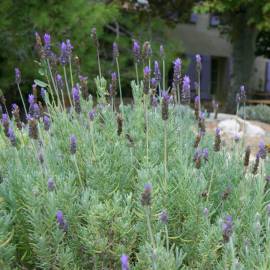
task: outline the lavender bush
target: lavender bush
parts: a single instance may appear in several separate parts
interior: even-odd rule
[[[174,62],[176,70],[174,93],[160,87],[165,84],[165,55],[161,53],[161,59],[154,59],[149,41],[142,54],[138,41],[133,44],[135,72],[132,83],[133,103],[120,106],[120,112],[111,100],[110,89],[111,74],[104,78],[98,61],[99,75],[96,79],[97,100],[82,90],[87,88],[87,80],[79,80],[84,76],[73,71],[70,41],[66,41],[57,52],[51,43],[51,37],[46,33],[43,44],[39,38],[40,64],[44,71],[44,81],[35,81],[42,96],[31,94],[28,109],[27,123],[18,125],[20,119],[18,106],[13,106],[14,113],[10,117],[3,113],[0,146],[0,269],[157,269],[268,269],[269,265],[269,179],[270,170],[267,154],[261,143],[256,157],[252,159],[249,148],[248,156],[241,144],[233,144],[236,149],[228,150],[222,143],[222,133],[218,129],[215,136],[207,133],[200,108],[200,97],[197,98],[196,117],[190,108],[183,105],[189,97],[189,81],[179,69],[180,58]],[[147,78],[142,76],[146,59],[149,66],[162,62],[162,71],[147,69]],[[92,36],[99,60],[97,32],[93,29]],[[150,86],[149,79],[158,75],[158,83]],[[16,69],[16,81],[19,89],[21,74]],[[121,57],[113,46],[115,58]],[[184,90],[179,82],[185,77]],[[36,108],[32,116],[31,104],[35,104]],[[158,96],[158,90],[164,91],[162,97]],[[145,112],[147,112],[147,130],[145,123]],[[60,85],[55,78],[63,78]],[[183,91],[188,93],[182,101]],[[150,102],[154,98],[155,106]]]

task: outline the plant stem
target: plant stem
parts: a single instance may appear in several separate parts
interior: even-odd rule
[[[166,78],[165,73],[165,59],[163,59],[162,63],[163,61],[163,89],[165,92],[165,84],[166,86],[165,81],[165,76]]]
[[[169,251],[169,238],[167,225],[165,225],[165,229],[166,239],[166,247],[168,253]]]
[[[144,111],[145,119],[146,135],[146,150],[147,166],[148,164],[149,148],[149,140],[148,135],[149,137],[148,130],[148,119],[147,106],[146,102],[147,100],[147,96],[148,95],[144,94]]]
[[[90,125],[91,138],[93,151],[94,156],[94,160],[96,160],[96,152],[95,148],[94,135],[94,131],[93,133],[94,129],[93,131],[94,128],[93,123],[91,120]]]
[[[167,192],[167,120],[165,120],[164,123],[164,182],[166,189]]]
[[[27,112],[26,107],[22,94],[19,84],[17,82],[17,86],[19,91],[23,106],[25,114],[26,118],[27,116]]]
[[[74,84],[73,77],[72,66],[71,61],[71,57],[69,57],[69,69],[71,81],[71,88],[73,88]]]
[[[99,53],[99,49],[97,46],[97,58],[98,64],[99,74],[100,80],[102,75],[101,70],[100,58]]]
[[[139,81],[138,68],[138,64],[136,61],[135,65],[135,69],[137,82],[137,85],[139,85]]]
[[[198,90],[199,104],[199,116],[201,112],[201,95],[200,91],[201,93],[200,88],[200,70],[198,70]]]
[[[50,65],[49,60],[47,60],[47,64],[49,71],[52,83],[53,83],[54,90],[56,94],[58,102],[58,103],[61,109],[61,105],[60,98],[58,93],[58,89],[55,82],[51,69]]]
[[[116,57],[116,63],[118,75],[119,90],[120,92],[120,103],[121,107],[123,106],[123,102],[122,93],[121,84],[120,71],[119,66],[118,57]]]
[[[76,156],[74,155],[72,156],[74,156],[73,160],[74,158],[74,163],[78,174],[79,180],[81,187],[83,187],[83,185],[80,173],[78,165]]]
[[[70,92],[68,83],[67,79],[67,75],[65,66],[63,66],[64,75],[66,87],[69,100],[70,104],[71,108],[72,106],[72,102]]]

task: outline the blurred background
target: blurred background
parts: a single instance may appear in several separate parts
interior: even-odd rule
[[[96,61],[96,52],[90,37],[91,28],[96,27],[101,49],[100,53],[103,72],[105,77],[109,78],[114,68],[112,53],[112,44],[115,40],[119,44],[120,56],[119,60],[123,86],[123,93],[126,98],[130,96],[130,80],[135,79],[132,51],[132,40],[136,39],[142,43],[147,40],[151,42],[153,53],[152,60],[159,59],[159,45],[164,44],[166,57],[167,75],[171,76],[172,62],[177,56],[183,59],[183,69],[182,74],[188,74],[191,79],[193,92],[196,79],[195,54],[201,54],[203,67],[201,77],[202,99],[206,102],[210,102],[213,98],[222,104],[222,108],[228,111],[234,110],[235,95],[241,85],[245,84],[250,100],[270,99],[270,0],[208,0],[204,1],[188,0],[116,0],[112,1],[76,0],[0,0],[0,87],[7,100],[8,107],[13,102],[20,103],[14,78],[14,68],[19,67],[22,73],[22,87],[25,98],[30,91],[33,80],[42,78],[38,71],[37,56],[35,49],[35,32],[39,32],[42,37],[46,33],[51,33],[54,49],[60,51],[60,45],[63,40],[70,39],[74,47],[74,54],[79,57],[81,65],[81,73],[89,78],[89,86],[91,93],[95,93],[93,80],[98,73]]]

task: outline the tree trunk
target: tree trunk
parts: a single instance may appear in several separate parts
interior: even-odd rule
[[[232,66],[230,82],[230,88],[227,97],[225,107],[226,112],[236,112],[236,93],[239,92],[240,85],[245,85],[245,88],[248,92],[254,90],[249,87],[255,60],[255,42],[257,33],[256,29],[247,25],[248,18],[246,13],[240,13],[231,18],[231,25],[232,29],[230,33],[232,40]]]

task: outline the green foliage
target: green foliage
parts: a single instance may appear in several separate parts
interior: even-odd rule
[[[266,123],[270,123],[270,107],[266,105],[258,105],[254,106],[246,106],[246,119],[252,120],[256,120],[261,121]],[[242,117],[244,117],[244,111],[242,106],[238,114]]]
[[[26,267],[30,269],[120,269],[120,254],[128,254],[131,269],[204,269],[233,269],[239,266],[252,270],[256,264],[260,270],[270,263],[268,254],[270,243],[268,238],[269,222],[265,207],[269,200],[268,185],[263,178],[270,168],[268,162],[263,160],[259,175],[251,175],[252,168],[244,169],[242,158],[243,150],[241,145],[234,144],[231,152],[224,148],[219,152],[214,152],[213,147],[214,138],[206,133],[198,147],[210,149],[208,161],[203,161],[200,169],[195,168],[193,158],[195,150],[193,146],[196,133],[196,123],[191,110],[187,107],[170,105],[167,127],[168,139],[168,149],[167,180],[165,180],[163,159],[164,143],[164,123],[162,119],[160,105],[155,109],[148,107],[149,157],[147,162],[144,117],[144,109],[142,103],[143,85],[139,86],[132,82],[135,104],[122,107],[121,112],[124,119],[122,133],[118,136],[116,116],[111,107],[105,103],[97,108],[95,119],[89,122],[88,114],[93,108],[92,99],[81,101],[82,109],[81,114],[76,114],[72,107],[70,114],[50,106],[50,98],[46,98],[52,125],[50,131],[46,132],[39,121],[39,136],[41,143],[27,138],[28,128],[16,132],[16,136],[20,143],[14,148],[1,130],[2,146],[0,154],[0,169],[2,180],[0,187],[0,251],[3,247],[5,251],[0,253],[0,261],[2,269],[12,269]],[[144,185],[147,181],[153,184],[151,211],[141,205],[141,195]],[[233,217],[233,235],[228,243],[224,243],[222,235],[222,225],[224,218],[228,214]],[[61,229],[56,219],[57,210],[62,210],[69,229],[65,232]],[[70,154],[69,138],[72,133],[77,136],[77,151],[75,155]],[[160,222],[159,215],[165,208],[169,219],[167,225]],[[52,191],[48,190],[47,183],[49,177],[53,178],[56,188]],[[101,79],[102,85],[106,88],[106,79]],[[44,158],[44,163],[39,160],[40,152]],[[209,209],[209,214],[204,212],[205,207]],[[229,189],[230,191],[225,198],[224,193]]]
[[[112,57],[112,42],[117,41],[120,45],[120,69],[124,79],[123,80],[124,95],[130,95],[129,82],[132,78],[130,70],[132,58],[131,50],[133,37],[143,43],[146,40],[151,40],[156,45],[155,52],[159,44],[167,44],[166,52],[169,66],[175,56],[182,52],[182,48],[178,41],[168,41],[166,33],[167,27],[162,19],[155,17],[149,17],[149,13],[143,13],[139,11],[128,10],[122,9],[122,4],[118,1],[92,1],[83,0],[73,1],[67,0],[63,1],[55,0],[47,2],[45,1],[17,1],[1,0],[0,19],[0,42],[1,46],[0,59],[1,64],[0,71],[0,85],[9,100],[17,97],[14,87],[14,68],[19,66],[23,75],[23,82],[22,89],[24,93],[28,92],[34,79],[33,75],[37,65],[32,60],[37,57],[34,49],[35,39],[35,32],[39,32],[42,37],[44,33],[50,33],[52,37],[52,44],[57,56],[59,53],[60,41],[70,39],[80,59],[82,73],[89,77],[89,87],[94,94],[95,90],[94,77],[97,72],[96,55],[96,51],[90,38],[90,31],[92,27],[96,27],[101,46],[100,50],[103,74],[106,78],[115,69]]]

